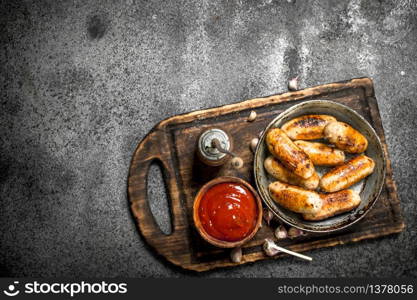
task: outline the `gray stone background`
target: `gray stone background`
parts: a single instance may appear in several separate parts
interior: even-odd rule
[[[415,97],[417,77],[417,3],[412,0],[388,1],[306,1],[296,0],[232,1],[2,1],[0,9],[0,248],[0,276],[132,276],[136,277],[195,276],[207,277],[352,276],[416,276],[416,177],[417,101]],[[159,121],[173,115],[285,91],[287,79],[299,75],[302,87],[366,76],[373,77],[407,227],[403,233],[389,237],[310,252],[314,259],[311,264],[291,258],[256,263],[231,269],[218,270],[198,275],[175,268],[156,256],[144,243],[137,231],[128,207],[126,184],[130,158],[138,142]],[[169,224],[158,171],[153,169],[150,181],[152,206],[164,229]]]

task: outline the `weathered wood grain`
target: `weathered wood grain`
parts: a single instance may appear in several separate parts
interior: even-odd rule
[[[280,242],[283,246],[295,251],[302,252],[324,247],[329,247],[400,232],[404,226],[395,184],[392,178],[392,171],[372,81],[368,78],[359,78],[344,82],[326,84],[298,91],[244,101],[239,103],[189,113],[172,117],[164,120],[154,127],[151,131],[139,144],[133,155],[128,178],[128,194],[132,211],[142,236],[158,253],[174,264],[190,270],[203,271],[218,267],[234,266],[229,257],[229,251],[211,246],[199,236],[193,225],[192,218],[192,209],[194,197],[201,186],[208,181],[218,176],[230,175],[240,177],[254,184],[252,171],[253,157],[249,144],[276,115],[294,104],[315,99],[327,99],[347,105],[365,117],[375,129],[383,144],[387,162],[387,170],[386,183],[376,204],[364,219],[351,227],[339,232],[320,234],[309,233],[299,238]],[[209,167],[201,164],[194,154],[198,135],[204,130],[211,127],[219,127],[229,133],[234,143],[234,150],[245,162],[244,168],[237,170],[232,169],[229,163],[219,167]],[[173,232],[169,236],[162,233],[153,217],[148,203],[146,178],[150,164],[157,159],[162,165],[169,198],[173,227]],[[263,253],[261,248],[264,238],[272,236],[272,229],[264,225],[253,239],[243,247],[244,259],[240,264],[268,258]],[[258,113],[255,122],[246,122],[251,109]]]

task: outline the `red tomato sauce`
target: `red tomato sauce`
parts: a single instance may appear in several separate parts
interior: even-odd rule
[[[258,213],[257,202],[252,192],[242,184],[229,182],[231,183],[220,183],[210,188],[203,196],[200,202],[198,214],[202,225],[207,234],[219,240],[232,242],[241,240],[248,236],[253,230],[256,225]]]

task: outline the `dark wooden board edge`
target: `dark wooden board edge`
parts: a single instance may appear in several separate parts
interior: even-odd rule
[[[322,248],[326,248],[353,243],[368,239],[374,239],[393,234],[400,233],[405,227],[404,222],[400,221],[400,222],[386,226],[371,229],[371,230],[359,232],[352,234],[347,234],[348,238],[344,239],[345,235],[324,239],[318,239],[313,242],[309,241],[302,243],[292,245],[285,248],[300,253]],[[244,261],[238,263],[234,263],[228,259],[223,261],[217,261],[214,267],[212,263],[183,266],[181,267],[198,272],[204,272],[216,268],[237,266],[248,263],[252,263],[261,260],[270,260],[282,258],[289,255],[283,253],[272,257],[267,256],[261,251],[245,254],[244,252]]]
[[[161,130],[166,131],[167,126],[182,123],[186,123],[207,118],[213,118],[224,114],[257,108],[267,105],[277,104],[283,102],[307,99],[319,95],[332,93],[341,89],[356,88],[364,88],[366,97],[374,96],[373,83],[371,79],[365,77],[363,78],[356,78],[351,80],[319,85],[301,90],[264,97],[251,99],[235,103],[191,112],[170,117],[162,121],[155,126],[153,130]]]
[[[370,111],[373,123],[377,125],[374,128],[380,139],[384,152],[386,160],[386,175],[385,184],[388,190],[390,197],[391,203],[398,203],[398,205],[390,205],[393,210],[393,214],[396,215],[401,221],[403,226],[402,229],[406,228],[404,223],[400,206],[400,201],[398,196],[397,187],[395,182],[393,178],[393,172],[391,162],[388,151],[388,147],[386,141],[381,118],[380,116],[378,104],[374,94],[371,95],[373,96],[369,96],[368,103],[370,106]]]
[[[391,200],[398,205],[390,205],[395,210],[394,214],[398,217],[398,221],[385,227],[372,228],[371,230],[319,240],[312,242],[296,244],[288,247],[292,250],[302,252],[314,249],[334,246],[387,235],[400,232],[404,229],[405,225],[402,219],[395,183],[392,178],[392,171],[378,108],[374,93],[373,84],[371,78],[358,78],[352,80],[321,85],[298,91],[285,93],[262,98],[257,98],[219,107],[196,111],[168,118],[158,123],[138,145],[134,153],[129,170],[128,183],[128,197],[131,204],[131,210],[136,220],[140,232],[143,237],[155,251],[172,263],[186,269],[198,271],[204,271],[214,268],[238,265],[268,258],[261,252],[247,254],[243,262],[236,264],[229,261],[220,261],[196,264],[186,263],[190,258],[175,255],[175,250],[166,246],[174,240],[177,247],[187,247],[189,243],[177,234],[181,230],[188,230],[185,216],[182,210],[181,193],[175,181],[178,177],[172,161],[172,154],[167,144],[169,137],[169,126],[175,124],[186,123],[231,113],[294,100],[305,100],[323,94],[330,94],[341,89],[354,88],[363,88],[367,97],[373,98],[376,110],[371,109],[373,121],[379,122],[381,130],[377,133],[381,138],[387,160],[387,170],[386,183],[389,190]],[[147,177],[148,168],[154,159],[160,161],[164,169],[164,175],[170,201],[173,230],[171,235],[166,235],[161,232],[153,217],[146,199]],[[151,147],[158,144],[158,148]]]

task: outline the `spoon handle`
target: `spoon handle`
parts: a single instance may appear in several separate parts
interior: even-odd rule
[[[284,248],[277,245],[276,244],[277,249],[281,251],[290,255],[291,255],[310,261],[312,261],[312,258],[308,256],[292,251]]]
[[[222,147],[219,140],[215,138],[212,141],[212,143],[213,147],[217,149],[218,151],[232,156],[233,157],[237,157],[237,155],[232,152],[227,150],[223,148]]]

